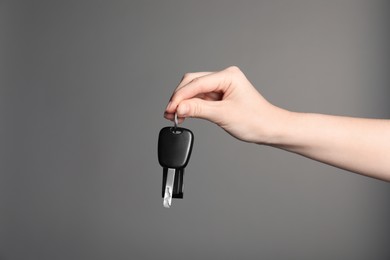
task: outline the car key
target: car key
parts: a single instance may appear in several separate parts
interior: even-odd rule
[[[193,133],[188,129],[177,126],[177,114],[175,114],[175,125],[172,127],[165,127],[160,130],[158,142],[158,159],[160,164],[163,168],[162,194],[164,207],[169,208],[172,202],[172,198],[183,198],[183,185],[184,169],[188,163],[192,151],[193,141]]]

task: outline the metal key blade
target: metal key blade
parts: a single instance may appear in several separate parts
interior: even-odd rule
[[[167,174],[167,178],[165,188],[165,192],[163,202],[163,206],[166,208],[170,208],[172,202],[173,186],[174,188],[175,171],[177,170],[170,168],[168,168]]]

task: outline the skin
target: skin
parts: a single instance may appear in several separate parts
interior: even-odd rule
[[[280,108],[268,102],[251,84],[239,68],[233,66],[217,72],[201,72],[185,74],[172,96],[164,114],[165,118],[173,121],[176,112],[180,122],[189,117],[205,119],[218,125],[235,138],[247,142],[271,146],[289,151],[343,169],[370,177],[390,182],[390,120],[357,118],[308,113],[297,113]]]

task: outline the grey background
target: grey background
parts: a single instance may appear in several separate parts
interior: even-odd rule
[[[193,118],[183,124],[194,131],[195,137],[193,154],[185,175],[185,199],[175,201],[170,211],[163,208],[160,194],[162,171],[157,161],[157,137],[159,129],[171,123],[162,118],[163,111],[173,90],[185,72],[222,69],[237,64],[261,93],[274,104],[291,110],[364,117],[389,117],[388,38],[389,6],[383,1],[285,1],[142,1],[0,1],[0,160],[0,259],[239,259],[389,259],[390,222],[389,184],[354,174],[276,149],[239,142],[211,123]]]

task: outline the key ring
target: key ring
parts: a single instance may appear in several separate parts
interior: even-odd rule
[[[178,124],[178,118],[177,113],[175,113],[174,120],[174,124],[173,131],[171,131],[175,134],[181,133],[177,130]]]
[[[178,123],[178,118],[177,113],[175,113],[174,120],[174,129],[176,130]]]

